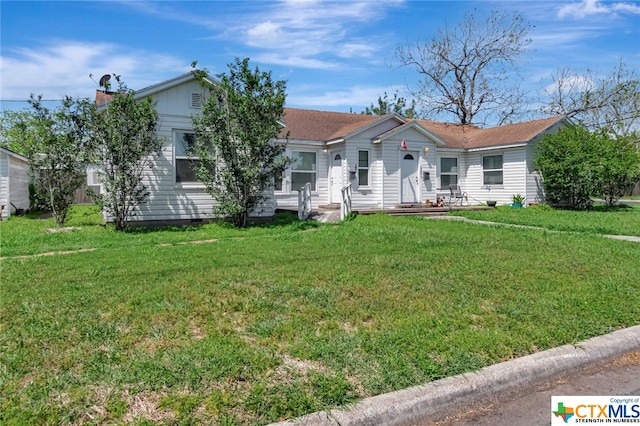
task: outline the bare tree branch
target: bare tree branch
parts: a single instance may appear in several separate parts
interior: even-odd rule
[[[516,80],[517,62],[532,40],[527,36],[531,26],[519,14],[509,15],[495,11],[483,20],[475,11],[466,14],[462,22],[452,29],[447,26],[437,31],[433,39],[404,44],[396,49],[395,56],[401,65],[414,67],[422,78],[412,93],[420,102],[424,114],[451,113],[462,124],[485,122],[491,120],[502,124],[519,112],[517,107],[524,96]]]
[[[636,69],[627,67],[622,59],[618,66],[614,67],[610,74],[603,76],[588,68],[584,73],[575,72],[568,67],[559,69],[552,77],[552,83],[542,89],[547,103],[542,107],[542,111],[546,113],[565,115],[593,130],[604,128],[610,129],[622,135],[627,135],[640,129],[640,78]]]

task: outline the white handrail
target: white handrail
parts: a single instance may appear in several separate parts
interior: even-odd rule
[[[306,220],[311,213],[311,190],[310,183],[306,183],[304,187],[298,189],[298,216],[299,220]]]
[[[341,189],[342,199],[340,211],[340,220],[344,220],[346,216],[350,214],[352,210],[352,185],[351,183]]]

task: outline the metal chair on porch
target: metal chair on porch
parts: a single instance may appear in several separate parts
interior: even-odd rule
[[[462,206],[464,205],[469,206],[468,194],[466,192],[462,192],[459,185],[449,185],[450,192],[449,205],[450,208],[453,202],[454,206],[458,205]]]

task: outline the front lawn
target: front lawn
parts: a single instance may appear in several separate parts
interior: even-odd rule
[[[158,229],[132,228],[124,232],[119,232],[111,225],[103,225],[97,206],[91,205],[81,205],[71,207],[65,227],[57,227],[53,219],[39,219],[37,214],[20,217],[12,217],[7,221],[0,222],[0,257],[8,257],[53,252],[88,249],[117,249],[124,246],[138,246],[168,244],[179,244],[187,242],[206,240],[212,238],[235,238],[253,236],[264,236],[296,231],[321,226],[316,222],[298,222],[296,216],[289,214],[279,214],[272,223],[239,230],[226,223],[217,223],[188,227],[166,227]]]
[[[510,206],[501,206],[495,209],[480,211],[455,211],[450,214],[465,217],[472,219],[533,226],[562,231],[620,235],[640,236],[640,205],[630,204],[608,208],[603,205],[596,205],[592,211],[555,210],[545,205],[534,206],[527,208],[514,208]]]
[[[263,424],[351,402],[357,399],[434,380],[640,323],[640,244],[606,239],[592,234],[569,234],[374,214],[336,225],[305,229],[309,225],[287,224],[239,231],[214,224],[194,230],[162,230],[116,234],[101,226],[87,225],[76,231],[75,242],[46,242],[53,234],[40,235],[38,250],[94,246],[96,251],[60,256],[3,259],[0,264],[0,424],[62,424],[66,423]],[[17,236],[22,222],[2,223],[3,253],[36,252],[15,239],[5,247],[5,232]],[[178,244],[192,239],[209,241],[201,244]]]

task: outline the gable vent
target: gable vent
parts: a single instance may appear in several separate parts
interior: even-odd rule
[[[201,108],[202,102],[202,97],[201,93],[199,93],[193,92],[195,93],[191,93],[190,103],[190,107],[193,108]]]

